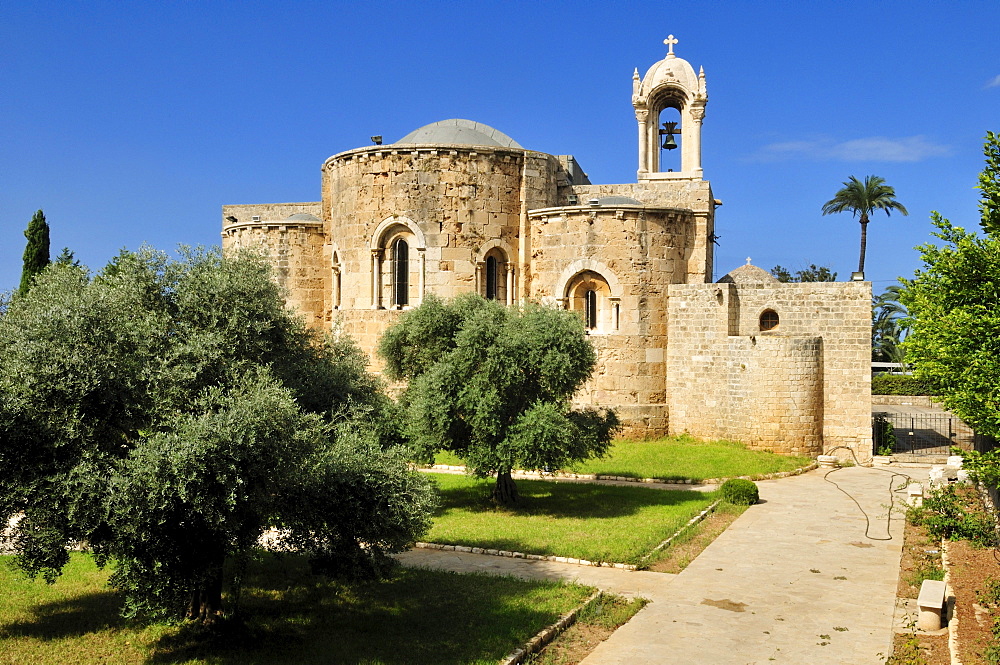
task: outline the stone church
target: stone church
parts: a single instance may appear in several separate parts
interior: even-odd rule
[[[705,73],[674,54],[675,38],[669,37],[667,55],[631,81],[638,134],[637,182],[625,184],[592,184],[573,156],[534,152],[492,127],[460,118],[431,123],[387,145],[380,142],[333,155],[321,165],[321,201],[315,202],[223,206],[223,247],[262,246],[269,252],[291,304],[315,327],[337,327],[354,338],[372,359],[381,333],[430,292],[446,298],[469,290],[510,305],[535,300],[580,313],[598,355],[598,367],[576,401],[616,409],[631,437],[687,432],[699,437],[737,439],[754,448],[810,455],[833,451],[866,459],[871,456],[870,397],[870,282],[780,284],[766,271],[747,263],[712,284],[716,199],[703,174],[700,137],[708,98]]]

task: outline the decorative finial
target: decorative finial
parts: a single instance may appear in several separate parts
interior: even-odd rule
[[[748,257],[746,259],[746,265],[751,265],[751,259],[752,258]]]
[[[666,40],[665,39],[663,43],[668,46],[668,56],[674,55],[673,46],[679,42],[674,37],[671,33]]]

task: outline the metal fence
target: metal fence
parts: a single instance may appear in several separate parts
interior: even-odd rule
[[[916,455],[947,455],[952,446],[967,450],[987,451],[995,447],[996,443],[992,438],[978,434],[962,420],[946,414],[919,414],[873,413],[872,421],[874,450],[875,454],[884,454],[890,451],[894,454],[902,453]]]

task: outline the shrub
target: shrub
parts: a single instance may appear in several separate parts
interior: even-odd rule
[[[873,429],[873,438],[876,454],[885,456],[892,455],[897,441],[894,431],[894,426],[885,414],[879,413],[874,416]]]
[[[935,395],[939,394],[939,390],[931,380],[919,378],[911,375],[885,374],[880,374],[872,377],[872,395],[897,395],[912,396]]]
[[[914,510],[908,518],[916,524],[925,526],[930,534],[936,538],[942,538],[955,541],[960,540],[967,540],[977,547],[993,546],[996,542],[995,523],[980,507],[970,505],[968,494],[959,495],[959,489],[954,485],[947,485],[941,488],[933,490],[924,501],[922,508]]]
[[[720,488],[721,495],[723,500],[729,503],[739,505],[752,505],[758,502],[759,498],[759,492],[757,486],[750,480],[736,478],[725,481]]]

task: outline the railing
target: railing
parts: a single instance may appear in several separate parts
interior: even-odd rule
[[[957,447],[962,449],[983,451],[992,449],[997,444],[991,438],[978,434],[962,420],[947,414],[919,414],[873,413],[872,421],[874,454],[884,454],[890,450],[894,454],[901,453],[917,455],[947,455],[951,447]]]

